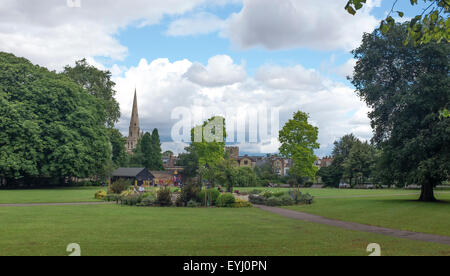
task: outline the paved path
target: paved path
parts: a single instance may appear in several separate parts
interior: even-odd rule
[[[73,206],[92,205],[100,205],[111,204],[115,202],[76,202],[74,203],[39,203],[19,204],[0,204],[0,207],[24,207],[43,206]]]
[[[254,206],[263,210],[267,211],[286,217],[305,221],[310,222],[323,224],[346,229],[350,230],[374,233],[379,234],[401,238],[420,241],[438,243],[443,244],[450,245],[450,237],[414,232],[399,230],[381,227],[367,225],[330,219],[315,215],[300,212],[286,209],[266,206],[258,205],[254,205]]]

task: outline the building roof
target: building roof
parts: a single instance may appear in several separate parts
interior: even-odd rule
[[[144,168],[119,168],[113,172],[112,175],[112,176],[123,177],[135,177],[144,170],[146,169]]]

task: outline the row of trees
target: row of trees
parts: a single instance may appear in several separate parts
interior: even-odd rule
[[[135,167],[144,167],[150,170],[160,171],[164,170],[162,159],[162,155],[161,144],[159,134],[157,129],[154,129],[151,134],[147,132],[139,139],[137,146],[134,150],[133,155],[127,155],[128,157],[122,165],[122,166]]]
[[[333,161],[331,165],[327,167],[322,167],[318,172],[317,176],[320,176],[325,185],[332,187],[338,187],[341,182],[346,182],[352,186],[369,182],[374,183],[376,177],[377,151],[372,145],[367,142],[362,142],[352,134],[349,134],[334,143],[333,156]]]

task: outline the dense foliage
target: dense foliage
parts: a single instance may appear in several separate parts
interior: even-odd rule
[[[280,152],[284,157],[292,159],[293,165],[290,169],[289,174],[294,176],[305,177],[312,179],[314,179],[318,168],[314,166],[315,157],[314,150],[319,148],[319,144],[317,143],[318,135],[318,128],[308,123],[309,115],[303,112],[299,111],[294,114],[293,119],[289,120],[282,129],[279,134],[279,140],[281,144]]]
[[[374,131],[373,142],[382,150],[381,163],[387,182],[392,182],[400,185],[415,184],[422,185],[421,200],[428,201],[434,200],[433,187],[449,179],[450,163],[450,118],[442,118],[439,111],[448,106],[450,93],[449,60],[450,47],[447,42],[437,43],[432,41],[422,45],[404,45],[403,42],[408,34],[408,24],[394,25],[385,35],[378,31],[364,35],[363,42],[359,48],[353,51],[354,57],[358,60],[352,82],[360,96],[372,110],[369,114]]]
[[[104,119],[105,115],[103,103],[63,74],[52,73],[46,69],[32,64],[24,58],[18,58],[11,54],[0,53],[0,178],[6,179],[6,184],[11,186],[24,185],[62,185],[66,183],[73,177],[84,178],[102,173],[111,159],[111,147]]]
[[[102,71],[93,66],[89,65],[85,59],[76,62],[75,67],[65,66],[63,74],[66,75],[96,98],[99,99],[105,112],[102,114],[104,117],[104,122],[110,127],[114,127],[114,124],[120,119],[120,109],[119,104],[114,97],[116,93],[114,89],[115,84],[111,79],[111,73],[108,71]]]

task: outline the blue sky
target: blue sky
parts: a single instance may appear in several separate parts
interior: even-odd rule
[[[320,156],[330,154],[335,139],[352,132],[362,139],[369,140],[372,134],[367,114],[370,110],[356,95],[346,76],[351,75],[354,64],[350,50],[358,46],[363,33],[372,31],[391,8],[393,0],[368,0],[366,7],[353,17],[344,11],[346,0],[175,0],[168,1],[148,0],[109,1],[105,0],[90,1],[80,0],[80,7],[68,7],[65,0],[41,0],[38,5],[31,5],[27,0],[3,0],[0,9],[0,50],[28,58],[34,63],[57,70],[82,58],[101,69],[110,70],[116,83],[117,99],[120,103],[122,116],[117,128],[127,135],[134,89],[137,88],[142,129],[147,131],[158,128],[163,139],[163,148],[181,152],[186,143],[176,142],[173,133],[178,120],[173,118],[174,112],[180,108],[188,110],[192,125],[202,120],[194,116],[209,108],[219,115],[229,116],[230,121],[251,121],[249,113],[278,110],[280,128],[298,110],[309,113],[311,123],[318,127],[321,147],[316,153]],[[236,135],[244,133],[247,139],[240,143],[242,153],[261,154],[278,152],[277,133],[251,144],[250,137],[255,129],[236,130]],[[421,7],[410,7],[409,1],[399,1],[395,10],[403,10],[407,18],[415,15]],[[234,110],[225,114],[230,107]]]

